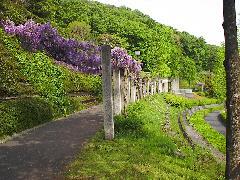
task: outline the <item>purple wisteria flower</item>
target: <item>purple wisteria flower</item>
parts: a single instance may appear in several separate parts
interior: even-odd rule
[[[59,35],[58,31],[52,27],[50,23],[40,24],[37,23],[32,20],[28,20],[25,24],[17,25],[13,22],[9,20],[2,22],[4,29],[8,34],[17,36],[25,49],[33,52],[40,51],[44,52],[55,59],[58,64],[64,65],[74,70],[80,71],[86,73],[97,74],[101,73],[101,66],[100,47],[88,42],[79,42],[73,39],[67,39]],[[117,68],[123,69],[127,69],[131,72],[135,74],[141,72],[141,64],[128,55],[126,50],[117,47],[112,50],[111,54],[112,56],[112,67]]]

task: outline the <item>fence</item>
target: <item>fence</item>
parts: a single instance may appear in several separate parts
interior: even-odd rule
[[[103,102],[104,118],[104,122],[105,138],[110,140],[114,138],[114,126],[113,115],[118,115],[125,111],[128,104],[139,100],[149,95],[153,95],[157,93],[166,92],[177,92],[179,89],[179,79],[155,78],[143,78],[131,76],[126,69],[125,71],[118,69],[111,69],[111,48],[107,45],[103,45],[101,53],[102,60],[102,64],[103,96]]]

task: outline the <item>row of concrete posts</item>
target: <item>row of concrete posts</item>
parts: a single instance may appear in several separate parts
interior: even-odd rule
[[[114,69],[116,70],[113,70],[112,82],[113,86],[113,109],[114,115],[117,115],[123,113],[126,108],[128,104],[136,101],[145,97],[149,95],[153,95],[157,93],[168,92],[173,91],[174,87],[176,92],[177,88],[177,85],[178,81],[174,79],[175,80],[171,80],[164,78],[152,78],[154,79],[147,78],[143,78],[130,76],[130,75],[127,71],[123,71],[118,69]]]
[[[112,70],[111,67],[111,47],[107,45],[103,45],[101,50],[102,64],[102,71],[103,93],[103,100],[104,122],[105,138],[109,140],[114,139],[114,126],[113,115],[118,115],[125,111],[128,104],[139,100],[149,95],[153,95],[157,93],[168,92],[177,92],[179,89],[179,79],[154,78],[150,79],[151,78],[142,78],[134,76],[129,74],[127,70],[123,71],[123,70],[116,69]]]

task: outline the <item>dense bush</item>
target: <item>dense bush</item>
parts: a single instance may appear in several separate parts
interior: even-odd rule
[[[35,126],[52,120],[53,118],[53,112],[50,104],[45,100],[41,98],[26,98],[22,99],[14,100],[4,102],[0,102],[0,137],[7,135],[12,135],[12,134],[20,132],[26,129],[31,128]]]
[[[56,109],[59,109],[59,114],[63,114],[68,112],[69,101],[66,95],[70,92],[80,91],[91,92],[97,95],[101,92],[101,80],[99,76],[88,75],[86,76],[82,74],[74,72],[61,66],[54,64],[52,59],[45,54],[40,52],[32,53],[28,52],[21,48],[21,47],[16,39],[8,36],[0,28],[0,40],[3,46],[8,53],[2,57],[8,60],[6,62],[12,61],[10,62],[18,68],[12,69],[13,73],[19,73],[18,77],[22,75],[24,81],[30,83],[36,93],[45,98],[53,105],[51,106],[56,106]],[[8,71],[7,75],[10,75],[11,71]]]
[[[221,102],[221,100],[208,98],[194,99],[188,98],[178,95],[176,95],[168,93],[169,94],[165,94],[164,97],[167,103],[171,105],[172,106],[184,108],[188,108],[188,109],[193,107],[194,106],[201,106],[211,104],[216,104]]]

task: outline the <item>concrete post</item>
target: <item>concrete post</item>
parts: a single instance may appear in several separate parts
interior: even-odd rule
[[[127,99],[127,103],[129,104],[130,103],[131,95],[131,78],[132,77],[128,76],[128,85],[127,90],[128,88]]]
[[[157,88],[156,78],[155,80],[154,78],[153,85],[154,90],[153,91],[155,95],[157,91],[156,87]]]
[[[114,69],[113,72],[113,77],[114,85],[113,89],[114,93],[113,92],[114,96],[114,115],[119,115],[121,113],[122,107],[121,92],[121,85],[120,70],[118,69]]]
[[[104,45],[101,47],[101,51],[102,69],[102,73],[103,93],[103,102],[104,120],[104,124],[105,138],[108,140],[112,140],[114,137],[114,130],[113,111],[112,91],[112,85],[111,66],[111,47],[108,45]]]
[[[139,85],[139,98],[142,99],[143,97],[143,89],[142,85],[143,87],[142,80],[143,79],[139,78],[139,83],[138,81]]]
[[[143,84],[142,82],[143,88],[143,97],[146,97],[146,79],[143,79]]]
[[[134,78],[131,78],[131,95],[130,102],[135,102],[136,100],[136,86],[134,80],[135,82]]]
[[[124,71],[121,70],[120,73],[120,79],[121,83],[120,87],[121,91],[120,90],[121,94],[121,110],[123,113],[124,109]]]
[[[123,87],[124,92],[123,97],[124,95],[124,112],[125,112],[127,107],[128,101],[128,74],[127,70],[124,70],[123,86],[124,88]]]
[[[158,79],[158,93],[161,93],[162,91],[162,83],[161,79]]]
[[[147,91],[146,94],[149,95],[150,91],[150,81],[151,80],[147,79],[147,88],[146,86]]]
[[[172,91],[173,93],[177,93],[179,90],[179,78],[175,78],[173,79],[172,80]]]
[[[153,82],[152,80],[150,84],[151,90],[151,95],[155,94],[154,93],[154,89]]]

